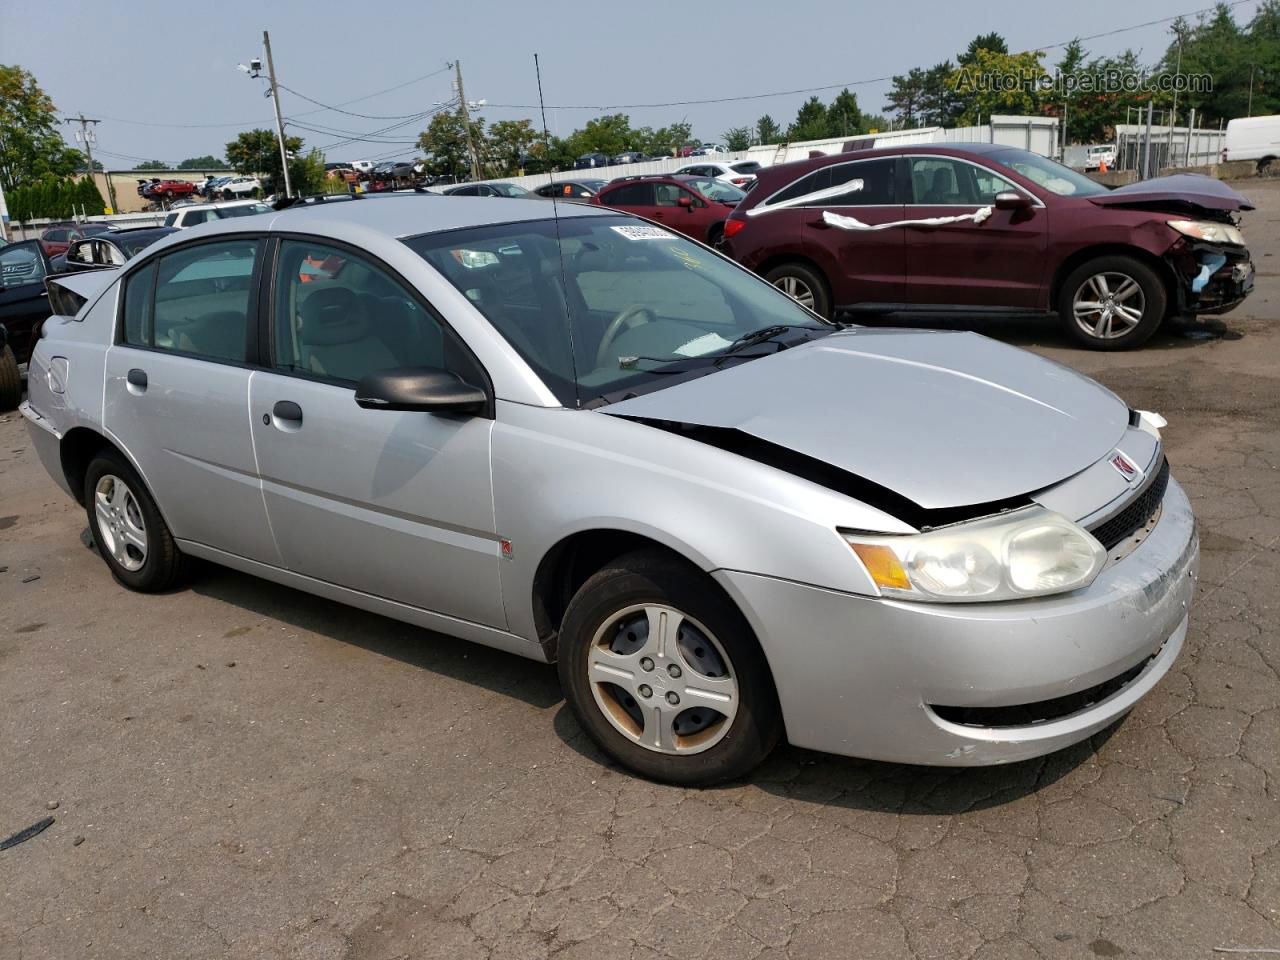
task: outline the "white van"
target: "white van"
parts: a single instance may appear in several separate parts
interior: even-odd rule
[[[1232,119],[1227,123],[1225,141],[1221,156],[1221,162],[1249,160],[1256,161],[1260,171],[1266,168],[1273,160],[1280,159],[1280,115],[1272,115]]]

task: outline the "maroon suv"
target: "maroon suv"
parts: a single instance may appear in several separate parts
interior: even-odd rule
[[[999,145],[972,144],[963,147],[913,146],[847,152],[761,169],[756,185],[726,223],[724,247],[729,254],[825,317],[840,312],[1056,312],[1067,332],[1086,347],[1120,349],[1141,345],[1167,316],[1224,313],[1242,302],[1253,287],[1253,267],[1232,213],[1253,208],[1246,198],[1213,178],[1175,174],[1111,190],[1039,154]]]
[[[611,182],[590,199],[590,203],[623,210],[661,223],[696,240],[716,245],[723,239],[726,218],[745,195],[742,190],[725,181],[711,177],[676,174],[626,177]]]

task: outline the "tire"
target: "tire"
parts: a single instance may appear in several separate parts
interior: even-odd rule
[[[708,231],[707,238],[707,244],[714,248],[718,248],[723,240],[724,236],[724,223],[712,224]]]
[[[135,470],[119,452],[113,449],[104,449],[94,456],[86,472],[84,498],[90,530],[99,553],[117,581],[130,589],[141,592],[161,592],[174,586],[183,575],[184,559],[154,501]],[[142,534],[140,549],[137,542],[138,534]]]
[[[1159,276],[1142,261],[1123,255],[1098,257],[1077,267],[1062,284],[1058,306],[1060,320],[1067,334],[1081,345],[1091,349],[1110,351],[1132,349],[1142,345],[1152,336],[1166,316],[1167,293]],[[1111,311],[1092,309],[1092,304],[1109,306]]]
[[[6,344],[0,354],[0,412],[12,410],[18,406],[21,400],[22,390],[22,382],[18,364],[12,349]]]
[[[771,675],[763,654],[742,613],[699,571],[656,551],[640,551],[617,558],[586,581],[571,600],[560,630],[558,668],[563,691],[580,725],[601,749],[628,769],[651,779],[686,786],[704,786],[745,775],[767,757],[781,737],[782,723]],[[649,626],[674,622],[674,632],[651,643]],[[656,743],[660,729],[665,738],[661,746]]]
[[[831,319],[833,315],[830,292],[825,279],[814,269],[804,264],[792,262],[783,264],[770,270],[763,278],[824,318]]]
[[[229,190],[225,190],[223,193],[223,199],[229,201],[235,199],[235,195]]]
[[[1266,175],[1270,173],[1272,164],[1276,157],[1268,156],[1258,160],[1256,164],[1256,173],[1260,175]]]
[[[175,196],[174,192],[171,190],[167,190],[162,193],[162,197],[167,201],[172,202]]]

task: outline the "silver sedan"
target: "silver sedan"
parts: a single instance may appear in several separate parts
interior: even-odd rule
[[[1199,556],[1194,516],[1162,453],[1159,416],[1132,410],[1107,390],[1063,367],[973,334],[830,326],[711,249],[638,219],[578,205],[407,197],[320,204],[198,227],[160,242],[121,269],[53,281],[55,308],[32,359],[24,416],[49,474],[85,507],[92,535],[114,578],[136,591],[170,589],[190,556],[558,666],[565,694],[583,728],[614,759],[647,777],[698,785],[746,774],[784,737],[803,748],[936,766],[1004,763],[1050,752],[1087,737],[1119,719],[1166,674],[1183,644]]]

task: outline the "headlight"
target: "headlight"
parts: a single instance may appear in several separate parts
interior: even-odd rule
[[[1041,507],[1030,507],[1007,514],[912,535],[870,535],[840,531],[883,595],[912,600],[936,602],[989,602],[1055,594],[1085,587],[1094,580],[1106,561],[1106,551],[1092,535],[1065,517]]]
[[[1175,230],[1187,236],[1214,243],[1244,246],[1245,241],[1241,231],[1233,225],[1210,221],[1170,220],[1167,224]]]

